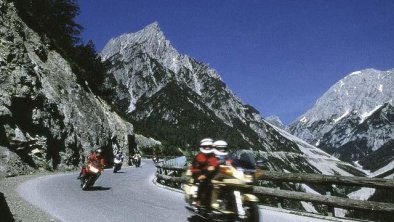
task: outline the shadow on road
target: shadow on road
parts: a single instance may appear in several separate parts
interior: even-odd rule
[[[13,222],[15,221],[7,203],[5,199],[4,194],[0,192],[0,216],[1,214],[2,221]]]
[[[193,216],[192,216],[188,218],[188,222],[207,222],[207,220],[205,220],[205,219],[195,215]]]
[[[112,187],[107,187],[97,186],[93,186],[86,190],[87,191],[104,191],[112,189],[110,188]]]
[[[116,174],[119,173],[128,173],[124,171],[119,171],[117,172],[112,172]]]

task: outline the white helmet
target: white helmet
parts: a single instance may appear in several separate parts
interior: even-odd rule
[[[226,141],[222,140],[218,140],[213,143],[214,151],[216,155],[226,155],[228,154],[227,149],[228,145]]]
[[[214,150],[212,148],[213,144],[213,140],[209,138],[206,138],[200,141],[200,151],[207,154],[210,153],[214,152]]]

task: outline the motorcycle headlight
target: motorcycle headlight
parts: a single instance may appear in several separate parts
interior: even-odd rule
[[[94,173],[98,173],[99,171],[100,170],[95,167],[91,166],[89,169],[90,171]]]
[[[263,175],[262,170],[260,169],[256,169],[255,174],[255,179],[257,179],[257,180],[261,178]]]
[[[222,173],[229,176],[233,176],[233,174],[232,170],[228,167],[222,167],[221,170]]]

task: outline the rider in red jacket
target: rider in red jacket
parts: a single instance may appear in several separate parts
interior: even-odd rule
[[[82,167],[80,174],[78,178],[84,177],[86,173],[86,166],[87,166],[91,163],[96,162],[96,165],[98,165],[102,171],[103,167],[104,169],[105,161],[103,157],[102,150],[100,147],[99,149],[98,149],[94,151],[90,154],[89,155],[87,159],[87,164],[86,164],[83,166]]]
[[[102,150],[100,149],[98,149],[92,153],[88,156],[88,163],[94,162],[95,161],[99,161],[99,163],[103,168],[105,163],[102,153]]]
[[[218,165],[218,160],[215,156],[212,148],[213,140],[208,138],[205,138],[200,143],[200,152],[195,157],[193,161],[191,170],[194,182],[198,183],[198,195],[196,205],[197,207],[204,206],[209,206],[210,195],[212,188],[211,180],[214,175]]]

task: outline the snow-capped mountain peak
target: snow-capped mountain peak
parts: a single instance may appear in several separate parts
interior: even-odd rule
[[[192,69],[191,64],[189,57],[181,55],[171,44],[169,40],[167,40],[164,34],[161,30],[158,23],[154,22],[141,30],[137,32],[133,33],[124,34],[118,37],[111,39],[106,45],[102,51],[101,54],[103,60],[107,60],[114,55],[119,54],[123,56],[127,60],[135,54],[131,51],[138,49],[142,50],[146,53],[153,58],[159,60],[163,63],[165,67],[171,70],[176,73],[183,67],[190,69]]]
[[[219,81],[221,86],[221,79],[216,71],[205,64],[201,63],[186,55],[182,55],[171,45],[170,41],[166,39],[157,22],[154,22],[138,32],[126,34],[111,39],[102,50],[101,55],[103,60],[111,61],[112,65],[123,64],[122,69],[117,70],[115,76],[116,80],[130,90],[131,101],[128,109],[130,113],[134,110],[136,101],[144,94],[150,95],[156,92],[162,88],[169,82],[174,80],[182,84],[186,85],[197,94],[201,95],[208,90],[204,86],[204,82],[209,81],[214,83]],[[149,68],[147,72],[141,72],[144,76],[131,74],[137,70],[144,69],[144,66]],[[140,85],[136,88],[131,88],[127,86]],[[233,94],[227,88],[228,93]]]
[[[297,124],[297,122],[308,125],[318,120],[334,121],[345,115],[346,113],[353,112],[357,113],[360,118],[374,110],[378,106],[388,101],[394,97],[394,91],[392,86],[394,85],[394,70],[382,71],[374,69],[366,69],[360,71],[352,72],[332,86],[321,98],[319,98],[314,107],[308,111],[303,115],[294,123],[292,125]]]
[[[188,56],[179,54],[171,45],[160,30],[157,23],[153,23],[142,30],[134,33],[127,34],[111,39],[102,52],[103,58],[111,64],[110,75],[114,80],[109,88],[116,88],[113,101],[131,118],[136,129],[147,133],[153,137],[174,144],[186,144],[197,143],[200,138],[206,136],[224,139],[235,148],[259,150],[261,155],[272,160],[272,169],[295,171],[334,173],[337,164],[343,165],[338,160],[331,157],[327,159],[327,154],[312,152],[304,152],[306,145],[292,138],[287,134],[268,123],[261,117],[260,113],[251,106],[245,104],[236,96],[232,92],[220,78],[218,73],[207,65]],[[331,170],[319,170],[319,160],[331,165]],[[318,161],[312,163],[307,160],[313,153],[317,155],[312,157]],[[345,164],[344,168],[352,167]],[[303,164],[298,164],[302,160]]]
[[[286,127],[278,116],[272,115],[270,116],[269,116],[265,118],[267,121],[275,126],[276,126],[282,129],[286,129]]]
[[[393,140],[394,124],[393,102],[394,94],[394,69],[386,71],[382,71],[374,69],[364,69],[366,70],[356,71],[351,73],[332,86],[316,103],[313,108],[309,110],[299,118],[290,126],[290,130],[295,136],[299,137],[312,144],[315,144],[324,150],[331,154],[337,155],[340,159],[351,162],[360,160],[361,163],[367,163],[368,156],[384,147],[389,147],[388,144]],[[387,159],[394,155],[393,153],[387,149],[378,153],[385,152]]]

